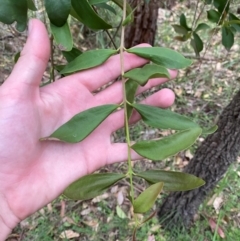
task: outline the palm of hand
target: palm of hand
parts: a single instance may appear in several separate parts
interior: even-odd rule
[[[108,117],[93,133],[80,143],[76,144],[71,144],[54,141],[38,141],[42,137],[46,137],[77,113],[97,105],[120,103],[122,99],[121,83],[116,83],[96,95],[91,94],[95,90],[120,75],[119,56],[115,56],[108,60],[103,66],[67,77],[40,89],[39,84],[48,61],[49,55],[49,47],[48,38],[45,28],[40,22],[35,20],[33,28],[26,45],[18,62],[9,78],[0,89],[0,115],[0,195],[3,194],[9,208],[14,215],[20,220],[36,211],[58,196],[69,184],[78,178],[94,171],[107,164],[127,160],[127,148],[125,144],[117,143],[113,144],[110,140],[111,133],[123,126],[123,112],[119,111]],[[170,90],[162,90],[162,93],[158,93],[145,100],[145,103],[166,106],[172,104],[174,97]],[[146,61],[130,54],[126,54],[125,68],[126,70],[143,65]],[[141,92],[166,80],[156,79],[138,91]],[[134,122],[140,117],[135,113],[133,117]],[[137,158],[137,154],[133,152],[133,158]],[[39,46],[46,46],[40,50]]]

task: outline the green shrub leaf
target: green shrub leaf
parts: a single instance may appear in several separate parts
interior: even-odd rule
[[[126,15],[129,16],[132,12],[133,11],[129,3],[127,1],[126,8]],[[122,9],[123,9],[123,2],[125,1],[121,0],[110,0],[113,2]],[[134,19],[130,20],[133,21],[133,20]],[[133,19],[133,14],[132,17]]]
[[[21,52],[17,52],[14,57],[14,63],[17,63],[18,59],[20,58]]]
[[[97,50],[93,50],[87,51],[83,53],[68,64],[66,66],[61,72],[61,74],[72,73],[78,71],[92,68],[102,64],[103,63],[110,57],[115,54],[117,54],[117,50],[105,49],[101,49]]]
[[[229,13],[229,23],[231,23],[231,25],[236,31],[240,32],[240,19],[233,14],[231,13]]]
[[[217,24],[217,22],[218,24],[221,16],[221,14],[215,10],[211,9],[212,10],[207,11],[207,16],[208,20],[212,22]]]
[[[189,34],[187,34],[180,36],[175,36],[174,39],[179,41],[184,42],[188,40],[191,36],[191,34],[187,33]]]
[[[202,179],[195,176],[187,173],[171,171],[159,170],[148,170],[150,171],[145,171],[140,173],[136,173],[136,176],[140,177],[144,179],[150,184],[158,183],[159,182],[163,182],[164,184],[164,188],[162,188],[166,191],[185,191],[197,188],[205,184],[205,183]]]
[[[132,104],[133,107],[138,111],[141,116],[143,121],[147,124],[152,127],[164,129],[182,130],[186,130],[192,128],[198,127],[198,124],[197,124],[188,118],[179,114],[173,112],[169,110],[163,109],[160,108],[147,105],[139,104]]]
[[[190,43],[194,50],[197,57],[199,57],[199,53],[203,50],[203,43],[201,39],[197,33],[193,32],[193,39],[191,39]]]
[[[58,27],[51,23],[50,24],[51,31],[54,37],[54,39],[59,46],[60,44],[60,48],[65,50],[66,51],[70,51],[72,49],[73,45],[73,41],[72,37],[68,23],[69,22],[65,22],[64,26]]]
[[[179,69],[187,67],[191,65],[192,61],[188,59],[187,60],[184,56],[177,52],[173,50],[167,48],[159,47],[150,47],[152,48],[146,47],[133,47],[135,48],[128,49],[127,52],[132,53],[149,60],[156,64],[172,69]]]
[[[216,125],[213,126],[209,128],[205,129],[202,130],[202,134],[211,134],[215,132],[218,128],[218,126]]]
[[[133,204],[134,212],[135,213],[144,213],[151,209],[153,206],[158,196],[162,190],[163,186],[163,182],[159,182],[152,185],[145,190],[135,199]]]
[[[50,20],[51,23],[58,27],[62,27],[65,24],[70,13],[71,7],[71,0],[44,0],[46,11]]]
[[[118,108],[118,105],[101,105],[103,106],[94,107],[86,110],[76,115],[67,122],[60,127],[48,137],[42,139],[46,139],[55,138],[59,140],[71,143],[74,143],[82,141],[84,139],[95,129],[115,110]]]
[[[190,31],[192,29],[188,27],[187,24],[186,18],[184,14],[182,13],[180,17],[180,25],[186,29],[186,30]]]
[[[176,33],[183,34],[183,35],[188,33],[188,30],[182,26],[181,25],[173,24],[172,26],[174,29]]]
[[[69,198],[75,200],[88,200],[100,195],[106,191],[106,190],[117,182],[125,177],[125,175],[117,173],[94,173],[96,174],[91,174],[83,177],[74,182],[69,186],[67,187],[63,193],[63,195],[64,195]]]
[[[79,1],[80,0],[71,0],[73,9],[71,11],[71,15],[76,18],[83,23],[83,24],[92,29],[107,29],[112,28],[112,26],[104,21],[103,19],[99,17],[87,0],[83,0]]]
[[[6,24],[11,24],[16,21],[17,23],[16,27],[18,31],[22,32],[23,31],[26,29],[27,23],[27,18],[28,4],[27,0],[17,0],[19,1],[13,0],[0,0],[0,22],[2,22]]]
[[[109,1],[110,0],[89,0],[89,4],[91,5],[95,5],[101,3],[105,3]]]
[[[201,133],[202,129],[198,127],[196,127],[191,129],[182,131],[158,140],[145,141],[141,141],[134,144],[131,148],[135,151],[140,155],[151,160],[158,161],[174,155],[180,151],[181,151],[188,148],[194,143]]]
[[[122,22],[122,26],[125,26],[133,22],[134,18],[134,13],[133,15],[134,11],[138,8],[136,6],[132,11],[132,12],[128,14],[124,21]]]
[[[137,82],[139,85],[144,86],[150,78],[165,77],[170,78],[170,76],[168,71],[166,68],[159,65],[151,64],[146,64],[144,67],[140,68],[136,68],[129,71],[124,74],[124,77],[129,78]]]
[[[78,49],[74,47],[70,50],[72,51],[62,51],[63,56],[65,57],[68,63],[72,61],[76,58],[81,54],[83,53]]]
[[[230,28],[228,27],[223,26],[222,29],[222,43],[225,48],[225,49],[229,51],[233,45],[234,43],[234,35]]]
[[[37,9],[33,1],[34,0],[27,0],[28,8],[29,9],[33,11],[36,11]]]
[[[230,1],[219,0],[215,0],[213,1],[215,8],[217,8],[219,13],[222,13],[223,11],[228,12],[230,3]],[[226,5],[227,3],[227,7]]]
[[[127,218],[126,214],[124,212],[118,204],[116,207],[116,212],[119,218],[123,219]]]
[[[130,79],[125,83],[126,96],[127,100],[129,103],[133,103],[138,86],[137,82],[134,81]],[[129,120],[130,118],[132,113],[133,107],[131,105],[127,104],[127,114]]]
[[[96,7],[101,8],[108,10],[108,11],[113,13],[113,14],[117,15],[117,13],[113,7],[106,3],[100,3],[96,5]]]
[[[195,31],[196,32],[203,30],[209,29],[210,27],[210,26],[204,23],[199,23],[196,28]]]

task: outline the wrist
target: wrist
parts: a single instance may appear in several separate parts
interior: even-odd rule
[[[6,200],[2,194],[0,192],[0,241],[5,241],[10,233],[11,233],[12,229],[17,225],[20,220],[15,216],[9,207],[8,202],[7,204]]]
[[[0,215],[0,241],[4,241],[6,240],[8,236],[11,232],[12,231],[11,228],[8,227],[3,220],[3,219]]]

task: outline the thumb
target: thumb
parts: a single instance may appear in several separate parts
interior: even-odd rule
[[[29,95],[29,91],[33,93],[33,88],[38,88],[49,59],[50,53],[50,44],[48,34],[46,29],[43,23],[37,19],[33,19],[29,21],[28,38],[26,43],[14,68],[11,74],[5,83],[10,87],[16,87],[19,92],[23,91]]]

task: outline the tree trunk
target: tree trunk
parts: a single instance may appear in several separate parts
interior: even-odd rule
[[[125,47],[127,48],[131,48],[131,47],[141,43],[148,43],[153,46],[157,29],[158,11],[159,8],[165,8],[170,9],[176,4],[176,0],[167,0],[163,1],[155,0],[149,0],[149,3],[145,3],[145,1],[141,0],[130,0],[129,2],[132,8],[133,9],[137,8],[134,12],[134,21],[131,25],[127,26],[125,34]]]
[[[202,144],[197,150],[194,156],[184,171],[202,178],[206,181],[206,184],[198,189],[186,192],[176,192],[171,194],[164,200],[159,212],[158,215],[163,224],[164,228],[168,229],[177,228],[189,228],[194,221],[194,217],[197,212],[200,205],[208,193],[213,190],[213,189],[226,172],[228,168],[236,159],[239,153],[240,141],[240,89],[230,103],[223,111],[217,124],[219,129],[213,134],[208,136]]]
[[[148,4],[144,3],[144,1],[140,0],[132,0],[130,3],[133,9],[137,8],[134,12],[134,22],[126,28],[125,37],[125,47],[127,48],[131,48],[131,47],[141,43],[148,43],[152,45],[154,45],[154,41],[157,28],[158,8],[158,4],[159,0],[150,0]]]

